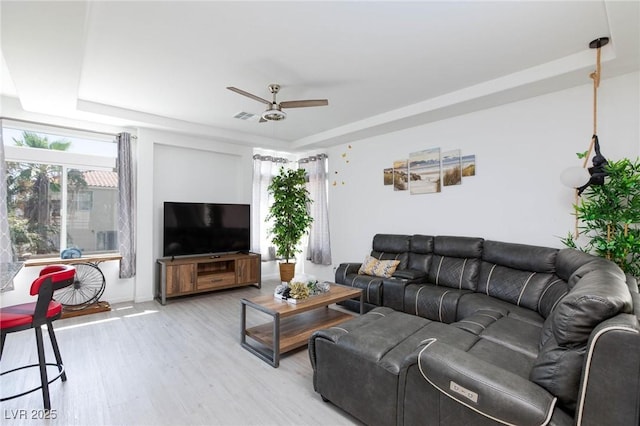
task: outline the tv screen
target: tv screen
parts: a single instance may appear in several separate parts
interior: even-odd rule
[[[245,204],[191,203],[185,202],[164,202],[163,253],[165,257],[216,253],[243,252],[250,250],[250,205]]]

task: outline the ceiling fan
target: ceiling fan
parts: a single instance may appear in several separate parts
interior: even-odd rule
[[[268,88],[273,97],[272,101],[267,100],[237,88],[233,87],[227,87],[227,89],[237,93],[268,105],[267,109],[262,113],[260,122],[271,121],[280,121],[286,119],[286,113],[281,109],[286,108],[296,108],[307,107],[324,106],[328,105],[328,99],[306,100],[298,100],[277,102],[276,97],[281,87],[277,84],[270,84]]]

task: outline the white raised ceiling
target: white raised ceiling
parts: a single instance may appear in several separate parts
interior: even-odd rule
[[[299,149],[328,146],[477,110],[589,82],[588,75],[594,68],[595,51],[588,48],[589,41],[605,35],[613,39],[603,50],[603,79],[640,69],[640,1],[469,2],[319,2],[121,1],[0,2],[2,62],[0,90],[5,99],[18,98],[24,110],[69,118],[80,118],[209,136],[247,145]],[[268,83],[279,83],[282,87],[278,100],[329,98],[329,106],[287,110],[288,120],[277,122],[242,121],[232,117],[240,111],[260,114],[264,105],[224,89],[232,85],[268,99]]]

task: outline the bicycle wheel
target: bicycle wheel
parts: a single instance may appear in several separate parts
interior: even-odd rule
[[[66,310],[77,310],[85,308],[95,302],[97,302],[102,295],[106,286],[106,282],[102,272],[97,265],[86,263],[71,264],[76,268],[76,273],[74,281],[72,285],[54,292],[54,299],[61,303]]]

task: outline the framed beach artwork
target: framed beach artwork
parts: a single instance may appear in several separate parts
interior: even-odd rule
[[[441,192],[441,174],[440,147],[412,153],[409,158],[410,194],[421,194]]]
[[[476,161],[476,157],[474,153],[474,155],[465,155],[461,157],[462,173],[463,177],[475,176]]]
[[[447,151],[442,153],[442,180],[443,186],[447,186],[460,185],[462,182],[462,171],[460,149]]]
[[[403,191],[408,189],[408,165],[407,160],[399,160],[393,162],[393,185],[395,191]]]
[[[385,186],[389,185],[393,185],[393,168],[385,168],[384,171],[384,175],[383,179],[384,183]]]

